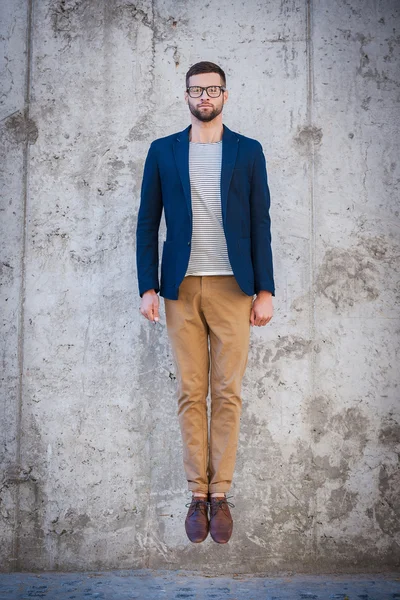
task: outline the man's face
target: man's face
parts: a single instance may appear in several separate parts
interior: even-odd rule
[[[210,98],[205,90],[203,90],[202,96],[197,98],[191,98],[185,90],[185,100],[188,104],[190,111],[199,121],[206,122],[212,121],[214,119],[222,112],[224,104],[228,97],[228,91],[222,92],[218,98]],[[203,73],[205,74],[194,75],[190,77],[189,86],[198,86],[205,87],[215,85],[223,85],[220,77],[218,73]]]

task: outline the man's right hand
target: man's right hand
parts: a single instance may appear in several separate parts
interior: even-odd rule
[[[156,322],[159,321],[159,297],[153,288],[143,293],[141,300],[141,304],[139,309],[142,315],[152,322]]]

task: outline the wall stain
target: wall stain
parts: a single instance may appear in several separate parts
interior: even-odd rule
[[[327,480],[338,481],[345,483],[350,475],[351,469],[348,461],[344,456],[340,458],[338,465],[331,465],[331,455],[324,456],[314,455],[312,466],[315,468],[315,472],[313,472],[312,477],[317,484],[317,487],[324,487]]]
[[[364,302],[371,302],[379,298],[382,287],[383,275],[382,265],[392,268],[396,267],[400,250],[397,243],[391,239],[391,235],[378,235],[376,236],[360,236],[354,246],[349,248],[334,247],[327,250],[317,273],[315,283],[317,295],[327,298],[336,308],[341,310],[358,305]],[[308,304],[308,294],[306,293],[294,299],[291,304],[291,309],[296,312],[302,312]]]
[[[17,111],[4,120],[4,128],[7,134],[9,141],[16,143],[23,143],[27,141],[29,144],[33,144],[37,141],[38,135],[38,128],[36,123],[32,118],[25,119],[23,114]]]
[[[388,535],[392,536],[400,531],[400,471],[397,465],[390,465],[382,464],[379,473],[379,489],[381,496],[374,505],[375,517],[377,523],[382,531]]]
[[[313,346],[312,341],[301,336],[291,335],[287,335],[283,336],[277,335],[276,339],[271,344],[266,345],[264,341],[251,338],[249,346],[249,352],[251,352],[251,357],[249,357],[249,367],[253,368],[259,366],[265,369],[269,365],[280,360],[283,357],[293,358],[299,361],[309,354]]]
[[[141,2],[136,2],[135,4],[127,3],[118,5],[112,9],[112,14],[116,21],[121,25],[129,23],[131,24],[133,20],[143,24],[147,27],[152,28],[153,21],[149,13],[140,6]]]
[[[332,416],[328,423],[329,429],[338,432],[344,441],[357,442],[359,446],[358,450],[360,455],[368,442],[368,436],[369,420],[361,410],[357,406],[352,406]],[[354,451],[352,453],[354,457]]]
[[[135,124],[129,131],[125,139],[129,142],[138,141],[147,141],[151,137],[151,133],[155,131],[155,125],[153,117],[151,113],[146,113],[139,118]]]
[[[358,444],[357,454],[361,455],[369,440],[368,433],[370,425],[370,421],[362,410],[358,407],[354,406],[346,408],[339,412],[334,413],[335,402],[330,397],[322,395],[317,395],[305,401],[304,406],[304,422],[308,424],[312,440],[316,444],[321,443],[323,436],[333,436],[333,441],[338,438],[342,440],[341,445],[341,453],[344,457],[349,458],[356,455],[355,450],[355,445]],[[351,448],[347,448],[343,443],[349,441],[351,444]]]
[[[1,262],[0,263],[0,285],[5,287],[2,288],[6,290],[6,286],[8,287],[12,285],[14,281],[14,267],[10,264],[7,262],[3,261]]]
[[[366,35],[358,32],[353,36],[353,40],[360,42],[360,55],[359,64],[356,68],[356,73],[363,78],[367,80],[371,80],[376,83],[377,89],[389,91],[395,91],[400,87],[400,83],[395,79],[388,76],[387,71],[383,70],[378,70],[376,52],[374,48],[370,54],[366,49],[365,46],[375,41],[374,35]],[[388,53],[383,56],[386,63],[391,61],[394,52],[397,48],[400,40],[400,36],[393,36],[385,41],[388,43]]]
[[[312,341],[299,336],[289,335],[284,336],[280,336],[275,340],[276,354],[271,358],[271,362],[275,362],[283,358],[292,358],[298,360],[302,359],[312,351]]]
[[[298,133],[294,138],[294,142],[298,149],[303,154],[308,155],[312,146],[315,145],[317,146],[321,144],[322,139],[323,135],[321,128],[312,125],[308,125],[298,129]]]
[[[332,415],[332,400],[328,396],[318,395],[313,397],[305,403],[305,414],[304,421],[309,425],[312,441],[317,444],[325,434],[326,436],[328,423]]]
[[[70,47],[72,39],[78,36],[82,32],[86,37],[92,28],[93,19],[97,11],[85,10],[89,8],[89,4],[83,0],[57,0],[50,10],[50,16],[51,26],[55,37],[61,37],[66,40],[66,47]],[[96,23],[97,27],[100,24]]]
[[[133,4],[122,4],[111,9],[111,15],[117,28],[123,32],[136,44],[135,31],[136,27],[132,27],[133,24],[141,24],[152,30],[152,34],[155,40],[162,43],[166,40],[175,40],[177,36],[182,35],[182,27],[189,26],[189,19],[184,19],[171,15],[163,16],[154,8],[154,13],[152,16],[146,9],[149,4],[143,4],[142,8],[140,1]],[[174,56],[175,59],[179,58]]]
[[[392,413],[388,413],[388,415],[382,418],[381,428],[379,431],[379,442],[385,445],[393,446],[395,444],[400,444],[400,424],[397,420],[393,418]]]
[[[359,495],[359,493],[351,491],[342,486],[333,490],[332,489],[330,496],[325,505],[326,514],[329,521],[330,522],[337,519],[346,519],[351,511],[356,508]]]
[[[342,309],[348,306],[352,307],[366,301],[370,302],[376,300],[380,293],[379,270],[366,251],[366,248],[357,247],[349,250],[338,248],[330,248],[325,254],[323,262],[320,267],[316,280],[316,294],[326,298],[338,309]]]

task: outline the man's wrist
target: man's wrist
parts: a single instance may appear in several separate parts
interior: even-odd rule
[[[272,296],[272,292],[267,290],[261,290],[257,293],[257,297],[259,295],[265,295]]]

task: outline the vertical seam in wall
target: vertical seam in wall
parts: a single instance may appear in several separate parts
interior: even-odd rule
[[[309,155],[309,171],[308,182],[310,203],[309,218],[309,228],[310,232],[309,239],[309,253],[310,269],[309,286],[310,290],[309,295],[309,323],[311,356],[310,361],[310,390],[311,394],[315,394],[315,363],[316,355],[314,351],[315,335],[315,258],[316,254],[315,247],[316,242],[315,231],[315,214],[314,191],[315,165],[315,148],[313,130],[314,73],[313,39],[312,41],[313,29],[312,25],[313,7],[312,0],[307,0],[306,9],[306,46],[307,68],[307,109],[306,114],[310,154]],[[317,521],[317,504],[314,498],[312,509],[312,545],[315,558],[318,554],[316,525]]]
[[[151,495],[152,473],[152,454],[153,448],[152,439],[152,435],[148,435],[148,442],[149,472],[149,493],[146,510],[146,534],[144,548],[144,568],[150,568],[151,562],[152,543],[151,529],[152,525],[151,512]],[[150,99],[152,99],[154,93],[155,73],[155,0],[151,0],[151,10],[152,14],[151,16],[152,30],[151,53],[151,61],[152,65],[151,72],[151,82]],[[153,409],[150,414],[154,414]]]
[[[152,83],[153,87],[152,91],[154,94],[155,74],[155,0],[151,0],[152,16]]]
[[[19,368],[17,404],[16,411],[16,455],[15,460],[18,471],[22,471],[21,452],[22,418],[23,384],[24,362],[24,329],[25,307],[26,261],[25,262],[27,244],[26,240],[27,204],[28,187],[29,149],[30,138],[28,125],[30,112],[29,110],[31,78],[32,40],[32,22],[33,0],[28,0],[27,7],[26,52],[26,63],[25,82],[24,105],[23,112],[25,131],[23,155],[22,182],[23,215],[22,226],[22,248],[20,270],[21,275],[20,282],[18,326],[17,338],[18,342],[18,364]],[[20,571],[22,567],[19,563],[20,557],[20,486],[17,483],[15,498],[15,515],[12,548],[12,566],[14,571]]]

